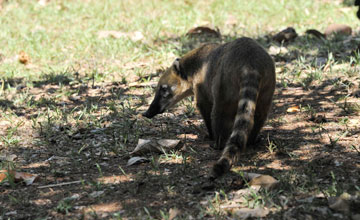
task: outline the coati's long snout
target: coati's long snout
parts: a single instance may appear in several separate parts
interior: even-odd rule
[[[153,118],[155,115],[163,113],[165,110],[165,106],[161,106],[160,99],[161,97],[157,94],[152,102],[149,107],[147,111],[143,113],[143,116],[149,118]]]

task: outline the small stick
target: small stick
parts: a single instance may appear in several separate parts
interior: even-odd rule
[[[81,181],[73,181],[71,182],[67,182],[56,184],[52,184],[43,186],[39,186],[38,189],[46,188],[55,187],[61,186],[75,184],[83,182]]]

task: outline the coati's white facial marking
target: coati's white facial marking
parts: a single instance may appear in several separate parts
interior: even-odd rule
[[[180,69],[180,58],[176,58],[174,62],[173,61],[173,65],[176,71],[179,71]]]
[[[171,91],[174,92],[175,92],[175,91],[177,87],[178,86],[173,85],[175,86],[171,86]]]

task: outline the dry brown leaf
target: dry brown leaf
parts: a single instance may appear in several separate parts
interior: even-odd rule
[[[293,106],[287,109],[288,114],[289,113],[300,112],[300,107],[298,106]]]
[[[15,172],[15,182],[21,182],[21,181],[25,182],[26,185],[30,185],[35,181],[39,179],[39,176],[37,175],[27,173],[23,172]]]
[[[38,175],[31,174],[23,172],[19,172],[10,170],[0,170],[0,183],[5,180],[9,178],[11,178],[15,181],[13,182],[25,182],[26,185],[30,185],[39,178]]]
[[[9,176],[10,178],[12,174],[11,173],[13,172],[9,172],[6,170],[0,170],[0,183],[7,179]]]
[[[25,65],[29,63],[30,61],[30,56],[26,53],[24,51],[20,51],[18,59],[20,63],[25,64]]]
[[[272,189],[278,185],[279,181],[272,177],[273,176],[265,175],[260,175],[260,176],[253,178],[249,183],[250,186],[260,186],[265,189],[269,190]]]
[[[179,210],[176,208],[170,208],[169,213],[169,218],[167,219],[172,220],[175,218],[176,218],[176,216],[180,214],[180,210]]]
[[[280,182],[271,176],[254,173],[250,173],[244,172],[244,178],[248,180],[249,181],[249,185],[253,188],[255,187],[256,188],[259,186],[266,189],[271,189],[275,187]]]

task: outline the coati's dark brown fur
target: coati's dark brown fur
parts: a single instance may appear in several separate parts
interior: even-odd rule
[[[176,59],[173,65],[160,77],[154,99],[144,116],[151,118],[171,107],[186,96],[195,95],[198,108],[204,119],[210,137],[214,139],[217,148],[224,149],[222,155],[213,168],[212,173],[213,177],[217,177],[228,171],[237,160],[241,152],[245,150],[247,143],[255,142],[256,138],[266,119],[270,108],[275,87],[275,68],[273,60],[261,46],[250,38],[244,37],[222,45],[214,44],[207,44],[186,54],[181,58]]]

